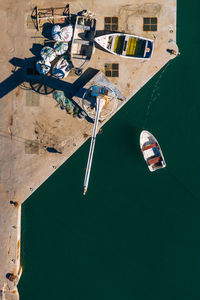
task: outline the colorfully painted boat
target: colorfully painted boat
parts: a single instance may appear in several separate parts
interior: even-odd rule
[[[144,130],[144,131],[141,132],[140,137],[140,147],[143,154],[145,160],[147,164],[150,171],[152,172],[161,168],[162,168],[166,167],[166,163],[164,159],[164,157],[159,144],[155,137],[149,132]]]
[[[154,41],[152,40],[133,35],[121,33],[115,33],[113,34],[108,34],[100,36],[95,38],[95,42],[101,46],[103,48],[109,52],[115,55],[117,55],[121,57],[135,59],[142,59],[147,60],[151,59],[153,52],[154,45]]]

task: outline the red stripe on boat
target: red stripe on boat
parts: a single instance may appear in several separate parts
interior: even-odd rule
[[[142,152],[143,151],[150,149],[154,147],[157,147],[157,143],[153,143],[155,144],[148,145],[142,148]]]
[[[159,162],[160,158],[161,157],[155,157],[155,158],[148,160],[148,164],[151,165]]]

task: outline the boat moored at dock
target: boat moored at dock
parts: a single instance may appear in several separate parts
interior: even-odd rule
[[[100,36],[95,38],[95,42],[110,53],[126,58],[137,59],[144,59],[146,60],[151,59],[153,51],[154,45],[154,41],[152,40],[133,35],[121,33],[115,33],[113,34],[108,34]]]
[[[164,159],[164,157],[159,144],[155,137],[149,132],[144,130],[144,131],[141,132],[140,139],[140,146],[142,153],[150,171],[152,172],[161,168],[162,168],[166,167],[166,163]]]

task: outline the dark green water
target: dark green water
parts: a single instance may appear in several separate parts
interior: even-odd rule
[[[78,150],[74,155],[24,203],[22,213],[22,255],[23,273],[19,286],[21,300],[49,300],[53,299],[88,300],[132,299],[139,300],[191,300],[200,299],[199,281],[200,277],[200,239],[199,235],[200,221],[199,160],[197,156],[200,147],[199,134],[199,117],[200,113],[199,90],[199,41],[197,12],[199,7],[197,0],[192,2],[184,0],[178,2],[178,44],[182,55],[171,62],[162,74],[157,74],[110,122],[105,125],[103,134],[98,136],[87,197],[82,196],[82,188],[89,147],[89,141]],[[167,168],[153,173],[149,172],[139,148],[139,136],[145,125],[145,129],[153,133],[160,143],[167,163]],[[152,99],[150,108],[148,112],[149,99]]]

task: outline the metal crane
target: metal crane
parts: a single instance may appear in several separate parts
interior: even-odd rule
[[[96,139],[97,132],[98,128],[98,124],[100,116],[101,111],[105,104],[105,98],[103,97],[97,96],[96,99],[96,113],[94,121],[93,133],[92,134],[90,147],[86,170],[84,182],[84,190],[83,194],[85,195],[88,187],[90,174],[92,162],[94,150]]]

